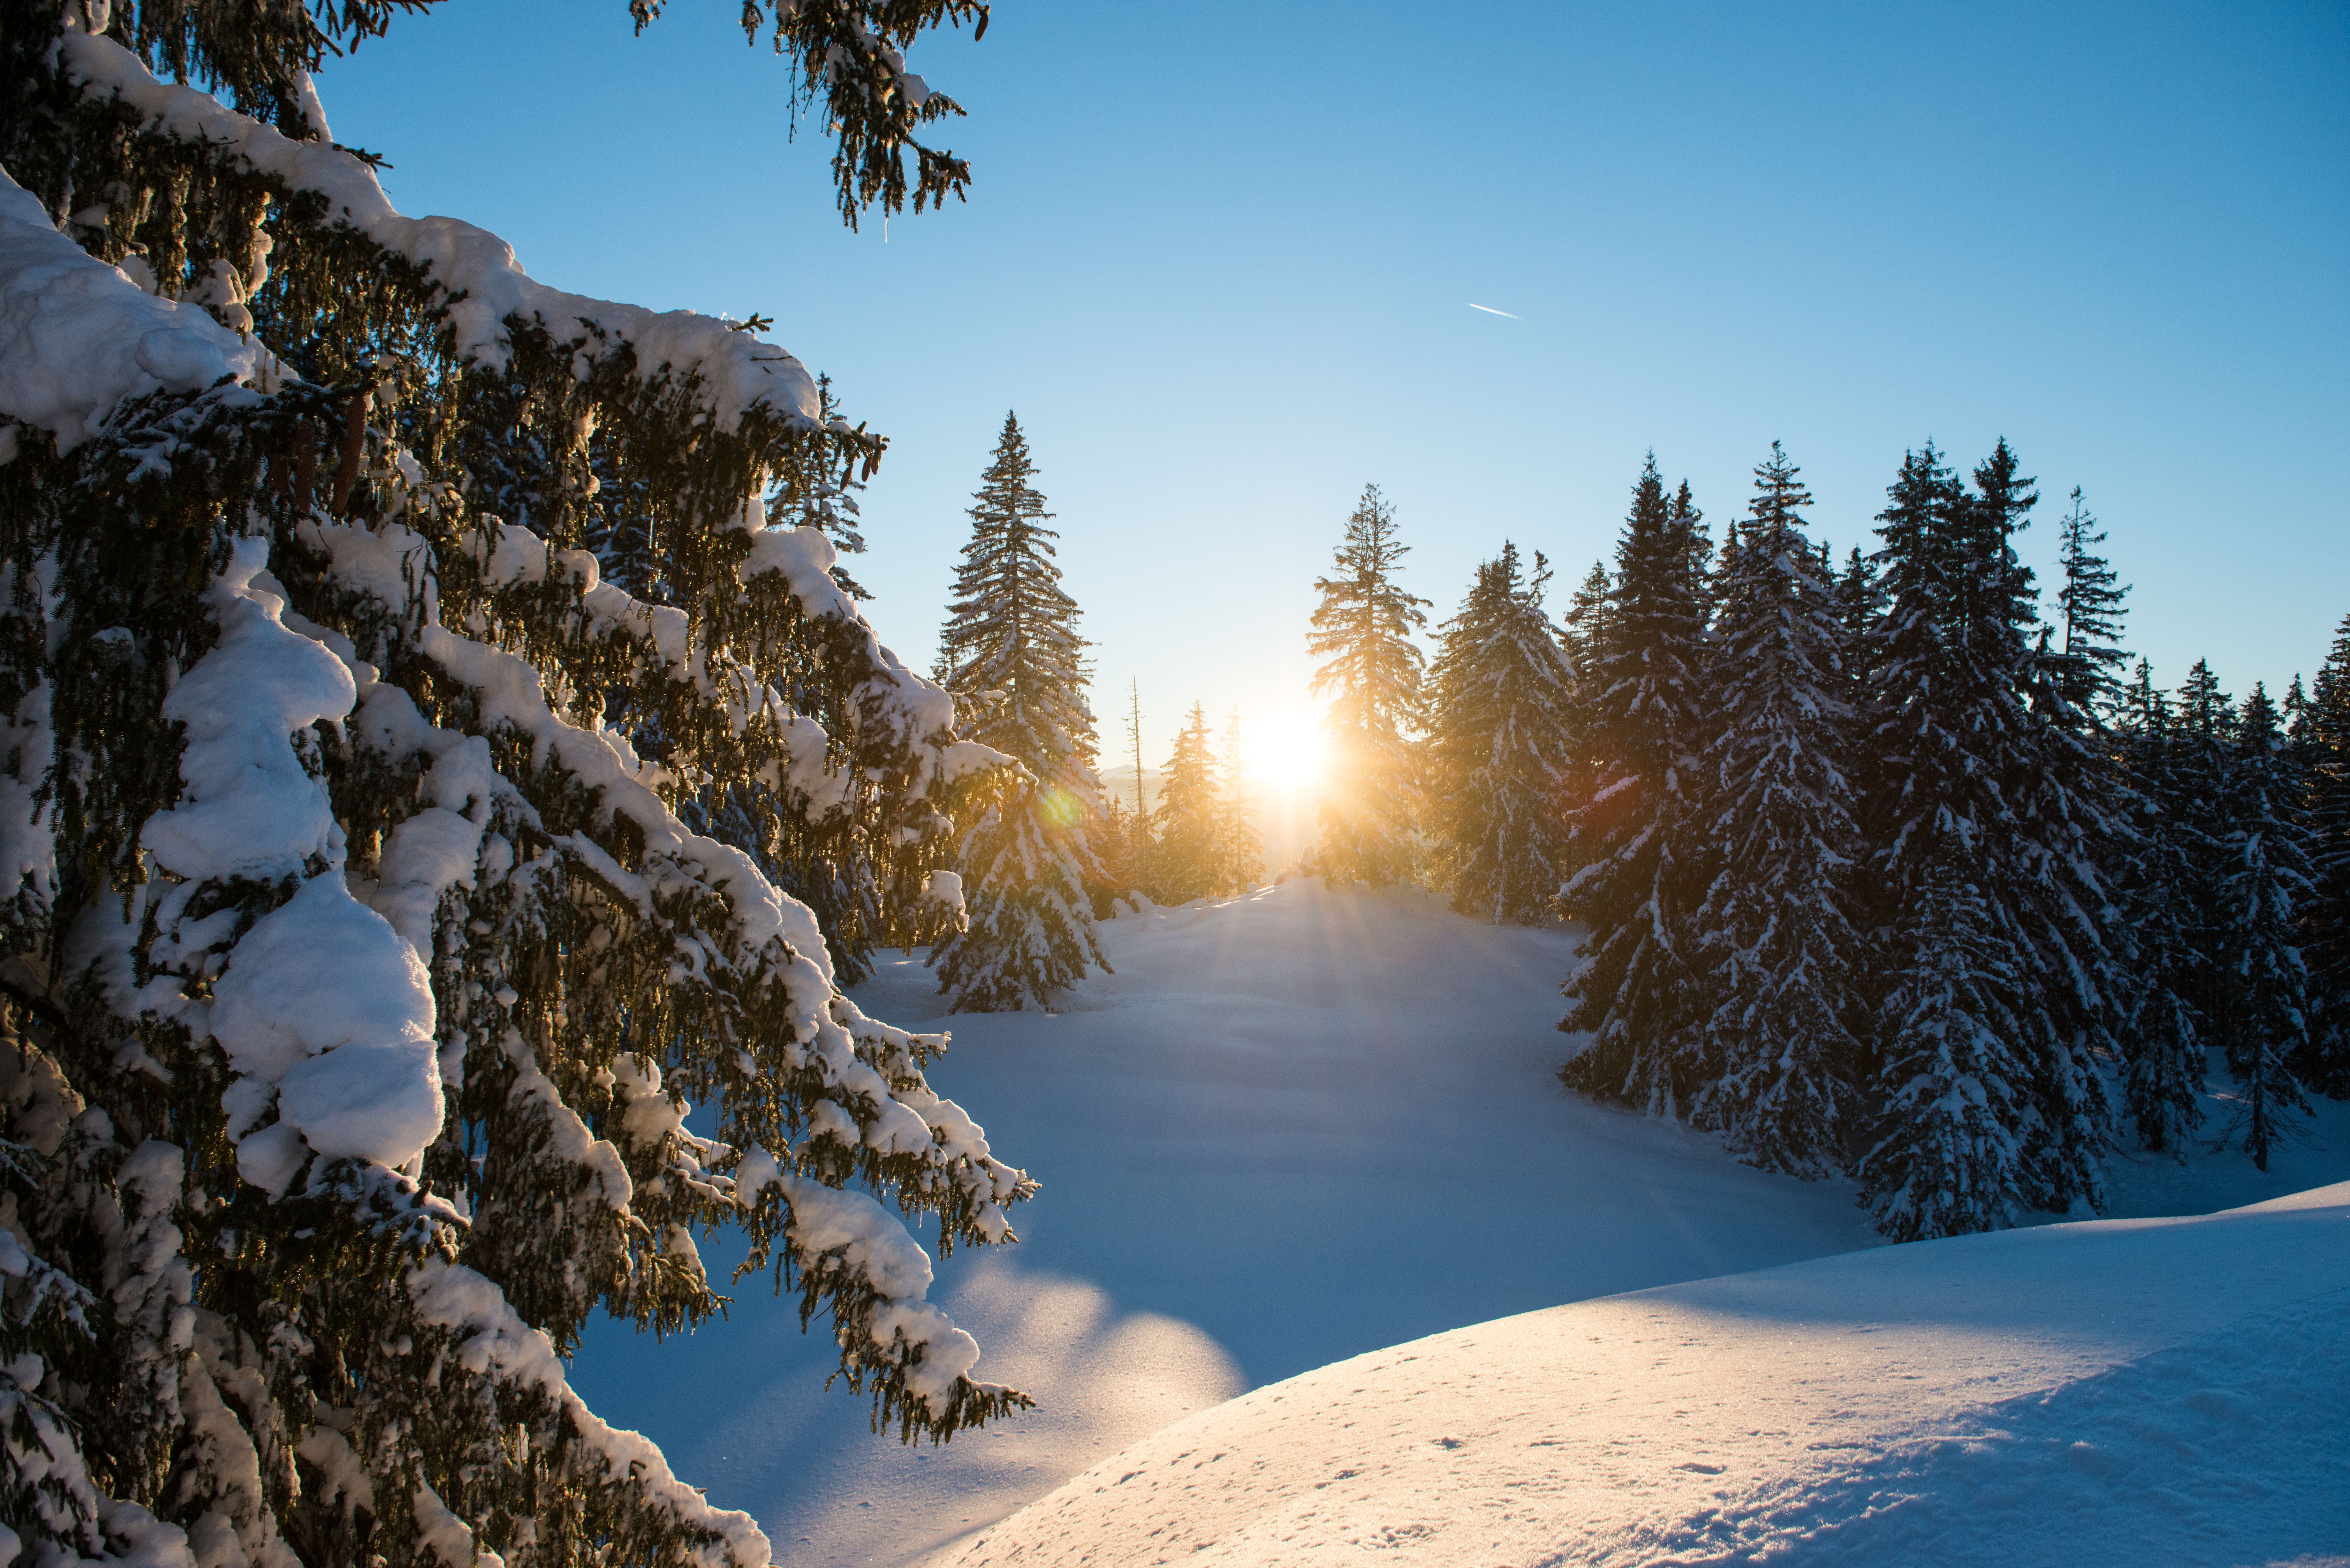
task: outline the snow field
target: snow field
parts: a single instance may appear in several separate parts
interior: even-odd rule
[[[1848,1185],[1800,1182],[1734,1164],[1711,1139],[1564,1095],[1551,1075],[1575,1042],[1555,1031],[1573,941],[1565,930],[1481,926],[1412,891],[1333,893],[1302,879],[1223,903],[1155,909],[1100,926],[1111,973],[1064,995],[1065,1012],[935,1016],[934,973],[894,952],[854,998],[866,1012],[955,1035],[929,1078],[984,1126],[991,1147],[1045,1182],[1014,1216],[1020,1247],[941,1261],[931,1295],[982,1346],[976,1375],[1028,1390],[1040,1407],[938,1448],[908,1449],[869,1434],[863,1401],[822,1385],[832,1358],[822,1324],[803,1338],[793,1309],[758,1278],[739,1282],[729,1320],[660,1345],[613,1324],[592,1325],[575,1376],[583,1397],[617,1425],[640,1427],[721,1505],[751,1510],[791,1563],[886,1565],[920,1562],[1161,1428],[1258,1386],[1427,1335],[1571,1302],[1876,1247]],[[2266,1176],[2241,1154],[2115,1158],[2116,1213],[2185,1213],[2249,1203],[2350,1177],[2350,1112],[2324,1100],[2312,1140],[2282,1148]],[[1695,1488],[1690,1511],[1725,1505],[1678,1470],[1663,1481]]]
[[[870,1436],[864,1402],[822,1382],[833,1357],[821,1323],[807,1336],[763,1278],[740,1281],[728,1321],[660,1345],[613,1324],[592,1327],[575,1371],[583,1397],[619,1426],[641,1428],[721,1505],[750,1509],[790,1562],[902,1563],[993,1521],[1151,1430],[1253,1386],[1398,1341],[1564,1300],[1849,1250],[1870,1236],[1846,1189],[1802,1184],[1731,1164],[1710,1140],[1565,1096],[1549,1075],[1572,1043],[1554,1030],[1571,940],[1564,931],[1479,927],[1419,893],[1342,894],[1300,880],[1236,900],[1151,911],[1099,928],[1112,966],[1065,997],[1066,1012],[936,1017],[935,973],[896,953],[854,999],[867,1012],[953,1031],[954,1045],[929,1078],[984,1126],[992,1148],[1041,1178],[1045,1190],[1014,1214],[1020,1247],[942,1260],[931,1295],[983,1347],[975,1376],[1024,1388],[1041,1407],[933,1449]]]
[[[1884,1249],[1565,1306],[1444,1334],[1306,1373],[1191,1417],[1116,1455],[945,1558],[961,1568],[1018,1563],[1320,1563],[1391,1551],[1395,1561],[1526,1564],[1706,1563],[2098,1564],[2304,1562],[2350,1542],[2350,1490],[2339,1443],[2350,1387],[2350,1182],[2211,1218],[2085,1223]]]

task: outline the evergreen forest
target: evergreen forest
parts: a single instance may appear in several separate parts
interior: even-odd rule
[[[1687,483],[1669,487],[1651,456],[1636,480],[1613,561],[1596,564],[1555,623],[1543,607],[1550,566],[1508,544],[1481,567],[1424,673],[1392,510],[1372,490],[1350,519],[1314,622],[1338,778],[1323,798],[1323,840],[1297,868],[1372,886],[1417,878],[1481,920],[1576,922],[1586,935],[1559,1029],[1583,1039],[1558,1075],[1570,1090],[1713,1132],[1750,1164],[1805,1178],[1851,1178],[1886,1236],[1907,1241],[2004,1228],[2033,1213],[2099,1211],[2105,1156],[2120,1147],[2178,1152],[2194,1138],[2238,1149],[2262,1169],[2319,1096],[2350,1095],[2350,618],[2312,682],[2231,696],[2200,660],[2168,690],[2125,649],[2126,591],[2079,489],[2057,517],[2059,576],[2043,595],[2014,543],[2042,499],[2005,441],[1964,473],[1930,443],[1905,454],[1876,520],[1875,547],[1836,562],[1814,532],[1800,469],[1775,442],[1718,545]],[[2215,1075],[2232,1110],[2214,1125],[2201,1106]]]

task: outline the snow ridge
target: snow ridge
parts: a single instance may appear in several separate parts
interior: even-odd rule
[[[1915,1243],[1586,1302],[1457,1330],[1323,1367],[1186,1419],[1099,1465],[969,1543],[952,1561],[962,1567],[1103,1561],[1216,1563],[1354,1562],[1367,1550],[1419,1562],[1611,1564],[1775,1561],[2129,1566],[2149,1561],[2282,1561],[2350,1541],[2350,1492],[2340,1487],[2339,1411],[2350,1403],[2350,1182],[2213,1216],[2082,1223]]]

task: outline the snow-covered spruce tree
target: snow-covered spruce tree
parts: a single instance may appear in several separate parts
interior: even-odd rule
[[[2184,921],[2187,936],[2183,970],[2189,994],[2210,1044],[2229,992],[2220,957],[2229,944],[2232,916],[2223,888],[2230,872],[2225,845],[2230,830],[2230,805],[2235,788],[2238,714],[2234,701],[2220,684],[2207,659],[2199,658],[2178,690],[2162,810],[2177,831],[2184,860],[2177,917]]]
[[[974,739],[1023,763],[1026,774],[1003,774],[984,787],[962,836],[956,865],[968,910],[968,922],[933,948],[931,957],[952,1011],[1015,1011],[1045,1006],[1051,992],[1080,980],[1089,963],[1104,967],[1087,883],[1102,874],[1091,841],[1102,815],[1095,723],[1085,693],[1087,676],[1076,603],[1062,588],[1043,496],[1030,484],[1035,470],[1016,417],[1009,413],[970,511],[973,525],[958,572],[941,648],[946,686],[974,715],[965,726]]]
[[[1571,763],[1573,671],[1542,604],[1550,572],[1538,553],[1531,578],[1523,572],[1514,545],[1507,542],[1500,557],[1482,564],[1460,612],[1442,628],[1442,644],[1430,675],[1430,757],[1431,826],[1448,854],[1452,908],[1494,924],[1539,922],[1554,914],[1557,891],[1569,871],[1564,805]]]
[[[2286,1113],[2309,1106],[2294,1066],[2308,1052],[2307,975],[2299,945],[2298,916],[2312,887],[2296,793],[2293,788],[2275,709],[2258,682],[2239,713],[2235,762],[2226,799],[2220,897],[2225,918],[2223,945],[2216,957],[2220,997],[2211,1023],[2236,1088],[2234,1112],[2224,1137],[2252,1156],[2256,1168],[2265,1171],[2274,1146],[2291,1133]]]
[[[1874,690],[1876,671],[1872,662],[1880,646],[1875,635],[1886,607],[1881,566],[1854,545],[1834,585],[1834,600],[1842,634],[1841,644],[1845,658],[1846,691],[1857,707],[1864,705]]]
[[[1596,562],[1571,598],[1560,623],[1560,639],[1574,675],[1568,709],[1569,769],[1562,798],[1562,808],[1590,800],[1599,788],[1603,768],[1586,740],[1591,727],[1591,706],[1599,693],[1594,690],[1591,676],[1606,642],[1614,582],[1604,562]],[[1588,846],[1570,833],[1565,852],[1569,877],[1581,868]]]
[[[1882,998],[1877,1033],[1885,1046],[1878,1079],[1883,1093],[1862,1130],[1861,1155],[1854,1167],[1880,1230],[1895,1241],[1934,1239],[2012,1226],[2025,1211],[2016,1174],[2029,1160],[2024,1144],[2036,1130],[2036,1110],[2026,1092],[2034,1065],[2017,1046],[2030,1030],[2010,1009],[2028,985],[2017,969],[2016,944],[2003,931],[1961,852],[1936,861],[1923,871],[1892,940],[1904,960]]]
[[[837,1336],[843,1370],[882,1423],[944,1437],[1022,1402],[969,1376],[977,1346],[925,1300],[931,1264],[899,1218],[935,1217],[942,1247],[1007,1239],[1004,1207],[1032,1187],[921,1075],[942,1043],[869,1022],[839,992],[816,921],[738,849],[690,830],[678,810],[709,784],[765,781],[889,837],[939,830],[938,791],[1002,759],[953,735],[951,700],[882,649],[833,576],[835,549],[818,530],[768,525],[762,494],[804,495],[879,456],[879,441],[827,422],[801,365],[727,323],[566,295],[529,279],[494,234],[392,211],[365,161],[331,145],[309,72],[394,7],[9,2],[0,53],[0,1104],[6,1270],[0,1524],[39,1561],[764,1565],[770,1546],[746,1516],[712,1508],[641,1438],[609,1428],[569,1390],[562,1360],[596,1311],[675,1332],[719,1308],[695,1236],[730,1223]],[[900,50],[931,26],[984,15],[955,0],[809,0],[776,18],[783,52],[837,130],[843,202],[917,201],[960,189],[962,165],[912,140],[949,104],[903,71]],[[601,481],[657,527],[650,594],[605,581],[588,535]],[[685,1130],[689,1100],[712,1106],[706,1137]]]
[[[1242,894],[1259,885],[1263,876],[1263,836],[1255,824],[1255,809],[1248,793],[1244,747],[1239,711],[1236,707],[1230,713],[1217,761],[1220,785],[1217,826],[1219,895]]]
[[[2095,551],[2108,537],[2086,509],[2082,490],[2076,485],[2070,494],[2070,509],[2059,522],[2059,558],[2063,579],[2056,597],[2060,623],[2044,633],[2042,662],[2077,725],[2101,725],[2116,711],[2123,699],[2121,673],[2129,657],[2119,645],[2128,587],[2121,586],[2109,560]]]
[[[2308,971],[2312,1009],[2310,1054],[2301,1069],[2304,1083],[2331,1097],[2350,1099],[2350,617],[2345,617],[2312,685],[2303,720],[2309,753],[2305,815],[2309,837],[2312,885],[2302,909],[2301,944]]]
[[[1778,442],[1757,470],[1750,518],[1724,565],[1711,676],[1713,707],[1702,772],[1703,820],[1714,877],[1694,918],[1691,956],[1703,1007],[1701,1085],[1690,1109],[1694,1123],[1720,1130],[1727,1145],[1754,1165],[1806,1177],[1830,1177],[1847,1165],[1860,1051],[1849,1027],[1857,975],[1867,960],[1849,911],[1858,837],[1856,794],[1846,772],[1854,711],[1842,697],[1841,627],[1804,531],[1802,510],[1812,501]]]
[[[1981,903],[1981,941],[1999,949],[1997,1027],[2012,1031],[1988,1062],[2015,1064],[2018,1080],[1980,1086],[1985,1104],[2012,1108],[2006,1137],[1985,1152],[2012,1163],[1983,1166],[1968,1207],[1943,1212],[1959,1231],[2001,1227],[2020,1211],[2101,1204],[2108,1115],[2095,1058],[2109,1054],[2117,1001],[2112,905],[2091,852],[2109,829],[2099,820],[2111,800],[2091,746],[2062,723],[2063,698],[2034,660],[2031,630],[2037,618],[2031,573],[2017,561],[2011,540],[2035,498],[2003,440],[1965,490],[1931,446],[1908,454],[1879,520],[1887,608],[1872,639],[1875,680],[1862,746],[1869,763],[1864,824],[1873,926],[1893,936],[1884,971],[1905,996],[1944,972],[1947,956],[1925,948],[1940,926],[1922,909],[1929,889],[1959,876]],[[1876,1140],[1859,1172],[1886,1225],[1906,1227],[1894,1173],[1922,1155],[1904,1148],[1898,1115]],[[1889,1108],[1912,1104],[1906,1043],[1889,1035],[1875,1042],[1876,1096]],[[1917,1122],[1916,1137],[1936,1137],[1931,1121]],[[1893,1027],[1898,1013],[1879,1008],[1880,1027]]]
[[[1579,867],[1561,894],[1563,911],[1587,926],[1584,962],[1563,988],[1572,1005],[1560,1030],[1592,1037],[1559,1073],[1566,1086],[1673,1118],[1686,1107],[1701,1069],[1694,1027],[1701,1013],[1690,961],[1690,920],[1707,888],[1698,784],[1709,701],[1704,688],[1707,588],[1698,576],[1695,508],[1668,501],[1651,453],[1634,488],[1632,508],[1620,541],[1607,638],[1582,671],[1584,743],[1592,759],[1596,788],[1571,814]]]
[[[1596,561],[1572,597],[1561,621],[1559,637],[1573,666],[1579,669],[1592,662],[1606,640],[1613,581],[1604,561]]]
[[[1427,601],[1404,592],[1396,577],[1406,547],[1398,537],[1393,510],[1374,484],[1366,488],[1335,556],[1336,575],[1315,579],[1319,601],[1312,618],[1307,650],[1319,661],[1311,691],[1332,699],[1325,719],[1328,745],[1313,869],[1338,888],[1357,881],[1383,887],[1413,880],[1418,869],[1421,787],[1412,738],[1421,718],[1423,657],[1409,634],[1425,627]]]
[[[1240,890],[1233,886],[1227,810],[1213,743],[1201,704],[1195,702],[1185,726],[1176,737],[1173,752],[1162,769],[1159,797],[1150,815],[1151,842],[1147,852],[1144,890],[1156,903],[1178,904]]]
[[[2199,867],[2210,856],[2194,815],[2183,809],[2178,729],[2166,696],[2153,685],[2150,666],[2142,659],[2123,695],[2116,738],[2130,787],[2131,833],[2125,838],[2114,877],[2133,971],[2119,1036],[2126,1112],[2145,1148],[2182,1156],[2188,1140],[2202,1122],[2207,1055],[2205,1023],[2192,1001],[2200,961],[2194,946],[2194,904]]]

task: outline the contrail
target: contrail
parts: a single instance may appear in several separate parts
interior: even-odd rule
[[[1511,319],[1523,319],[1511,313],[1471,302],[1469,307]]]

